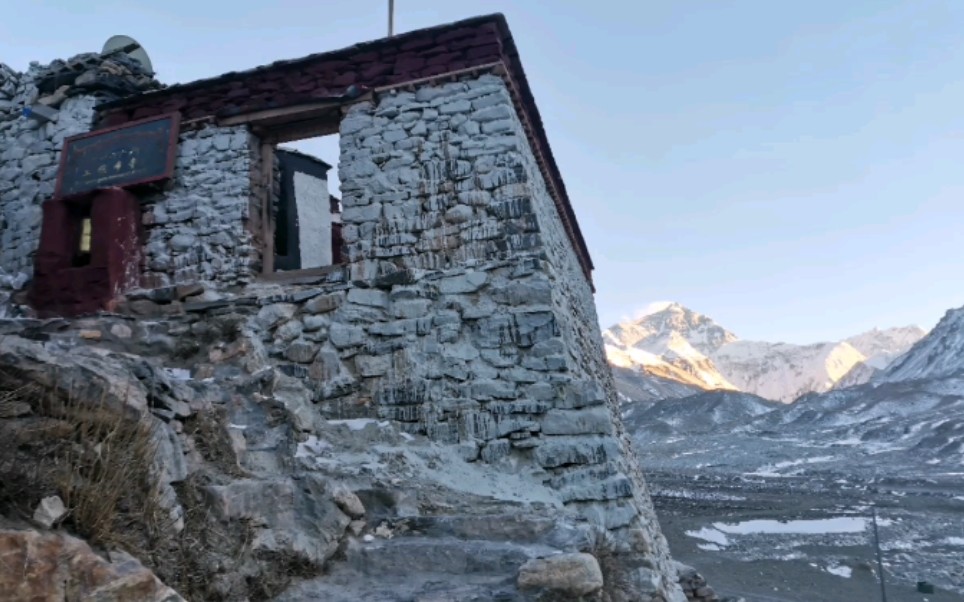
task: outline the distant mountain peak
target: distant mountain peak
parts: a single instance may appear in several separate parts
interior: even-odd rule
[[[635,320],[639,320],[648,316],[665,311],[684,311],[686,308],[679,303],[674,301],[659,301],[651,303],[646,306],[635,315]]]
[[[787,403],[806,393],[827,391],[846,378],[846,384],[865,382],[871,375],[887,366],[924,336],[924,331],[916,327],[876,328],[841,341],[799,345],[742,340],[710,318],[673,301],[650,303],[632,319],[613,326],[602,333],[611,363],[623,369],[706,389],[727,389],[747,392]],[[865,363],[868,369],[854,369]]]

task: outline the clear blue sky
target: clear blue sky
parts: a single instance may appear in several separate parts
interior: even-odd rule
[[[552,0],[479,1],[396,0],[396,27],[399,32],[499,10],[507,16],[596,267],[597,305],[604,326],[656,300],[676,300],[711,316],[743,338],[803,342],[839,338],[870,328],[915,323],[929,329],[948,308],[964,305],[964,17],[964,0],[813,0],[808,2],[699,0]],[[134,36],[145,45],[163,82],[181,82],[345,46],[385,35],[387,0],[316,1],[26,0],[0,18],[0,61],[22,70],[30,62],[98,50],[106,38],[119,32]]]

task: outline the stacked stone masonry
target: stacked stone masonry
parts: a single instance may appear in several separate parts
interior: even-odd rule
[[[33,255],[37,247],[41,223],[41,203],[53,196],[64,138],[89,131],[95,119],[95,106],[99,103],[115,99],[120,95],[156,89],[160,85],[136,63],[121,55],[82,54],[65,61],[57,61],[45,66],[34,63],[26,73],[19,73],[0,62],[0,269],[11,274],[31,274],[33,267]],[[24,118],[23,109],[39,104],[58,111],[51,121]]]
[[[259,243],[251,232],[259,231],[260,221],[251,221],[260,216],[260,205],[254,203],[256,174],[260,170],[259,145],[245,127],[206,127],[183,132],[179,139],[174,181],[167,189],[146,199],[144,221],[146,238],[143,286],[149,289],[180,283],[201,281],[216,282],[222,286],[242,285],[251,281],[254,274],[260,272]]]
[[[408,432],[456,446],[463,458],[524,474],[556,490],[570,510],[612,533],[615,547],[627,558],[632,589],[654,600],[685,600],[635,457],[621,423],[614,385],[604,354],[584,251],[556,197],[558,188],[532,145],[533,136],[519,110],[517,81],[486,69],[397,89],[380,90],[344,107],[339,165],[345,264],[308,284],[269,285],[258,280],[262,267],[262,199],[260,140],[248,126],[219,127],[208,120],[181,129],[174,178],[163,190],[142,197],[144,235],[143,290],[131,292],[119,311],[166,323],[161,339],[213,337],[212,325],[228,320],[239,324],[244,337],[216,348],[192,371],[195,378],[233,378],[223,360],[243,356],[249,374],[271,367],[301,381],[310,391],[318,412],[330,418],[366,417],[392,420]],[[29,272],[40,224],[39,203],[52,195],[59,149],[64,137],[87,130],[94,119],[95,97],[77,96],[63,100],[57,121],[38,125],[16,112],[32,93],[32,77],[0,68],[0,140],[17,142],[0,146],[0,208],[3,214],[0,266],[7,272]],[[226,96],[237,100],[233,112],[255,108],[261,97],[231,93],[244,88],[230,78],[192,99],[157,91],[140,104],[107,106],[100,122],[115,123],[171,110],[182,110],[185,117],[209,118]],[[436,76],[434,43],[409,49],[418,56],[389,61],[392,71],[370,76],[391,81],[423,72]],[[502,58],[505,41],[483,26],[481,33],[453,38],[472,61]],[[458,60],[450,56],[438,63],[450,71]],[[270,69],[253,79],[273,82]],[[306,94],[327,90],[303,83]],[[329,89],[353,82],[332,80]],[[265,100],[275,89],[265,83]]]

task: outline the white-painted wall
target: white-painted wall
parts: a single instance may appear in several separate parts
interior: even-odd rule
[[[295,199],[299,225],[301,269],[332,265],[332,243],[331,214],[327,181],[296,170],[293,179]]]

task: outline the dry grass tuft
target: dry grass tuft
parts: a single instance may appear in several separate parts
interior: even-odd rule
[[[154,417],[108,403],[106,398],[92,400],[26,383],[24,376],[0,369],[0,477],[0,515],[29,519],[42,497],[58,494],[69,510],[61,525],[99,547],[124,549],[154,571],[161,580],[188,600],[269,600],[285,589],[293,577],[316,575],[321,569],[295,556],[257,552],[251,548],[257,528],[245,521],[223,521],[213,514],[206,491],[209,485],[225,483],[242,475],[224,425],[227,419],[222,409],[199,414],[184,421],[184,432],[194,440],[206,466],[172,487],[183,512],[181,530],[162,501],[161,483],[154,467],[157,450]]]
[[[110,406],[104,398],[92,401],[46,389],[32,383],[25,384],[14,374],[3,371],[0,375],[0,437],[12,443],[0,452],[0,512],[27,517],[42,497],[58,494],[69,511],[63,520],[66,526],[92,543],[105,547],[119,546],[134,554],[158,532],[168,528],[171,522],[161,507],[152,467],[157,449],[149,417],[137,415],[134,411]]]

